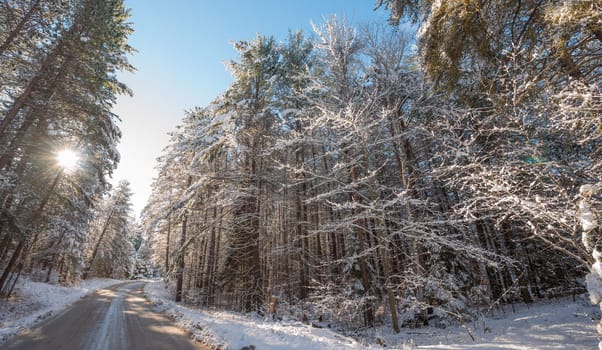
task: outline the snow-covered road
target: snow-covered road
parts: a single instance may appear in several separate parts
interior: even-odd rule
[[[292,317],[286,309],[282,311],[283,321],[267,320],[254,314],[246,314],[214,309],[195,309],[174,303],[171,291],[161,282],[125,282],[116,280],[89,280],[68,288],[24,279],[20,283],[14,297],[6,303],[0,303],[0,349],[203,349],[202,345],[190,342],[184,328],[198,341],[230,350],[253,347],[258,350],[321,349],[327,350],[384,349],[378,342],[386,344],[386,349],[513,350],[568,350],[597,349],[597,334],[595,328],[601,312],[583,296],[539,301],[530,305],[517,304],[494,308],[484,317],[468,322],[465,327],[450,325],[446,328],[428,327],[416,329],[404,329],[396,335],[387,324],[366,331],[361,334],[344,335],[328,328],[315,328]],[[1,344],[17,332],[22,334]],[[156,314],[160,309],[165,314]]]
[[[21,334],[5,344],[3,348],[10,349],[44,350],[49,349],[87,349],[91,350],[136,349],[204,349],[201,345],[191,341],[186,333],[166,317],[153,311],[144,297],[142,290],[145,282],[132,282],[117,285],[99,290],[95,293],[84,298],[76,303],[68,310],[39,324],[34,328]]]

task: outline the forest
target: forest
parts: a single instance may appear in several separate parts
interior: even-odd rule
[[[602,202],[602,5],[594,0],[564,2],[533,0],[378,0],[365,10],[386,10],[390,23],[354,24],[336,16],[315,24],[313,34],[292,30],[284,42],[263,34],[233,44],[238,56],[227,64],[233,83],[208,105],[189,108],[158,161],[151,195],[138,223],[132,219],[130,185],[123,181],[112,189],[107,180],[119,161],[117,116],[111,112],[117,95],[131,93],[117,78],[117,71],[131,70],[128,11],[121,0],[46,1],[36,0],[9,0],[0,2],[0,293],[8,295],[21,274],[68,284],[91,275],[122,278],[151,274],[154,269],[170,282],[176,301],[192,305],[267,314],[271,303],[305,321],[326,320],[347,329],[360,329],[384,323],[398,333],[400,328],[463,321],[501,305],[588,293],[595,304],[602,300],[602,255],[600,217]],[[56,163],[57,151],[74,147],[84,150],[76,171]]]

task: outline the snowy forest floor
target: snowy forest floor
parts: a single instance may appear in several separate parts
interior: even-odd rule
[[[493,314],[462,326],[454,326],[443,329],[431,327],[416,329],[404,329],[397,335],[386,325],[363,332],[360,336],[348,337],[327,328],[317,328],[292,319],[281,321],[268,321],[261,317],[216,310],[198,310],[175,304],[170,293],[162,282],[155,281],[147,284],[145,289],[146,297],[155,304],[158,311],[163,311],[191,333],[196,340],[219,347],[235,350],[252,345],[261,350],[286,349],[376,349],[383,348],[375,343],[378,337],[389,349],[446,349],[453,350],[476,349],[482,350],[511,349],[517,350],[530,349],[548,350],[557,349],[595,349],[598,342],[593,319],[601,317],[598,309],[590,304],[586,296],[580,296],[574,302],[571,297],[538,302],[530,305],[516,305],[494,310]],[[21,331],[63,310],[84,296],[96,290],[122,281],[106,279],[92,279],[69,288],[50,284],[35,282],[24,278],[19,282],[12,299],[0,301],[0,344]],[[471,339],[469,331],[476,340]]]
[[[18,282],[11,296],[8,300],[4,299],[0,300],[0,345],[13,336],[45,319],[62,311],[86,295],[102,288],[119,283],[124,281],[109,279],[92,279],[83,281],[76,285],[71,287],[65,287],[58,285],[38,282],[34,282],[25,277],[21,277]]]
[[[503,309],[495,309],[492,315],[467,324],[465,328],[460,325],[443,329],[431,327],[416,329],[402,329],[401,334],[395,334],[388,326],[377,327],[366,332],[358,339],[341,335],[327,328],[316,328],[298,321],[291,320],[279,321],[266,321],[263,317],[245,315],[233,312],[210,310],[197,310],[175,304],[170,293],[162,282],[148,283],[145,289],[146,297],[191,333],[198,341],[218,347],[235,350],[252,345],[257,349],[267,350],[282,349],[383,349],[376,342],[377,337],[390,349],[437,349],[460,350],[468,349],[491,350],[500,349],[529,350],[575,349],[573,350],[597,349],[597,335],[593,319],[600,318],[600,313],[596,306],[591,305],[585,295],[580,296],[574,301],[571,297],[536,302],[530,305],[506,305]],[[469,331],[476,340],[471,339]]]

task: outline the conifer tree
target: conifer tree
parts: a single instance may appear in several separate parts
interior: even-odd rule
[[[257,36],[252,42],[241,41],[235,44],[235,48],[239,53],[238,59],[228,64],[235,80],[225,93],[221,113],[230,114],[236,126],[234,134],[237,149],[231,149],[239,163],[233,170],[232,175],[237,178],[235,184],[237,191],[232,203],[233,214],[231,219],[232,231],[226,241],[226,256],[222,276],[227,277],[226,285],[235,290],[241,296],[242,310],[249,311],[260,308],[264,299],[264,290],[265,276],[260,265],[260,247],[263,234],[261,213],[263,204],[263,193],[268,184],[266,174],[271,165],[269,159],[263,155],[271,142],[276,115],[272,105],[274,92],[272,83],[277,73],[277,66],[279,57],[274,39],[270,37]]]
[[[89,246],[83,277],[85,280],[91,273],[97,276],[117,278],[129,277],[133,264],[133,257],[135,253],[133,245],[133,220],[131,216],[131,196],[130,183],[126,180],[121,180],[110,196],[105,199],[98,207],[95,217],[90,227]]]
[[[131,29],[127,22],[128,12],[121,1],[82,0],[65,2],[21,1],[3,2],[0,23],[9,30],[2,37],[2,54],[0,58],[0,70],[11,74],[2,74],[0,118],[0,138],[4,146],[0,152],[0,164],[3,180],[0,192],[3,219],[0,223],[0,240],[5,243],[3,257],[3,276],[15,273],[24,265],[18,262],[27,260],[30,267],[38,264],[31,259],[30,251],[41,248],[39,238],[44,236],[44,225],[56,218],[57,212],[65,217],[73,217],[71,210],[79,211],[85,218],[97,196],[107,189],[106,176],[110,175],[119,159],[115,146],[121,135],[115,123],[116,117],[111,111],[117,94],[130,92],[116,77],[117,70],[132,69],[125,57],[131,50],[126,41]],[[66,177],[56,175],[54,165],[55,154],[66,145],[75,148],[83,160],[77,175]],[[49,201],[66,205],[62,210],[47,211]],[[50,194],[47,184],[53,182],[57,180]],[[67,200],[70,195],[76,197],[71,201]],[[35,213],[33,221],[29,216]]]

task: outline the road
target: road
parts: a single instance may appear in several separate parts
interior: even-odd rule
[[[189,339],[188,334],[177,326],[167,317],[154,311],[151,304],[144,298],[142,290],[146,282],[130,282],[99,290],[95,293],[86,297],[74,304],[71,308],[57,316],[44,321],[34,328],[21,334],[2,346],[3,349],[35,350],[111,350],[126,349],[130,350],[167,349],[210,349]]]

